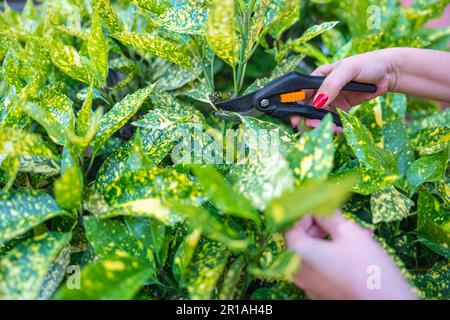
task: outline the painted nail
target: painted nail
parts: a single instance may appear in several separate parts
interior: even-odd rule
[[[323,107],[328,100],[328,97],[322,93],[320,93],[313,102],[313,104],[316,108],[320,108]]]

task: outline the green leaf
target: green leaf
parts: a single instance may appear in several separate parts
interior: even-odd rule
[[[154,55],[168,60],[176,64],[186,67],[190,67],[192,63],[191,57],[187,51],[174,42],[153,34],[141,34],[133,32],[128,32],[125,31],[112,34],[113,37],[123,43],[141,49]]]
[[[450,263],[447,261],[436,262],[425,274],[418,275],[415,280],[415,282],[418,287],[425,295],[426,299],[438,299],[436,300],[450,299],[450,281],[449,277],[450,273]]]
[[[189,223],[196,229],[200,229],[211,239],[227,244],[228,247],[233,250],[241,250],[246,249],[249,244],[249,239],[244,238],[243,232],[229,222],[225,219],[220,219],[204,208],[196,206],[183,204],[171,201],[169,205],[169,208],[180,216],[186,217]]]
[[[229,254],[224,245],[218,242],[208,241],[203,241],[197,249],[193,258],[191,266],[187,276],[187,289],[189,294],[189,298],[194,300],[205,299],[211,299],[215,293],[216,285],[220,278],[227,262]]]
[[[445,173],[449,156],[448,148],[440,153],[422,157],[413,162],[408,169],[406,176],[409,186],[410,193],[414,193],[418,187],[422,184],[426,182],[430,182],[437,181],[442,178]]]
[[[249,200],[235,191],[219,172],[212,168],[204,166],[202,167],[196,166],[191,168],[202,186],[204,191],[213,202],[224,212],[236,217],[250,219],[259,224],[260,220],[259,214],[257,212],[252,206]]]
[[[331,180],[323,182],[316,182],[307,184],[292,191],[286,192],[276,199],[271,202],[264,214],[267,220],[268,228],[272,233],[285,230],[301,219],[304,215],[313,213],[314,214],[327,216],[333,214],[345,201],[349,196],[353,184],[353,180],[345,179],[347,180],[335,181]]]
[[[447,249],[450,247],[450,214],[442,208],[438,200],[431,194],[425,190],[421,189],[419,193],[418,206],[418,219],[417,224],[419,231],[423,234],[430,240]]]
[[[218,298],[220,300],[229,300],[237,298],[238,290],[238,284],[243,274],[245,263],[243,256],[239,256],[230,266],[226,271],[220,290]]]
[[[6,179],[6,180],[2,189],[1,188],[1,192],[7,192],[13,185],[19,171],[20,163],[20,158],[15,156],[7,156],[0,164],[0,169],[5,173]]]
[[[67,214],[64,210],[59,207],[53,198],[49,195],[36,190],[24,190],[13,191],[0,195],[0,242],[4,242],[14,238],[45,221],[54,217]]]
[[[165,225],[154,219],[151,219],[139,217],[123,217],[128,230],[137,239],[143,242],[146,247],[150,248],[157,258],[159,254],[159,258],[161,262],[165,262],[161,259],[163,246],[165,245],[165,239],[166,230]]]
[[[309,28],[304,32],[302,36],[292,41],[288,41],[287,43],[283,45],[280,51],[277,56],[277,60],[281,60],[281,58],[285,56],[290,50],[294,50],[295,48],[299,47],[310,40],[327,31],[335,27],[339,22],[337,21],[333,21],[329,22],[325,22],[319,25],[315,25]]]
[[[413,149],[407,135],[407,130],[404,123],[404,114],[406,111],[406,99],[404,95],[392,94],[391,93],[389,101],[382,100],[381,106],[382,114],[382,126],[383,140],[385,149],[391,152],[397,157],[398,169],[401,174],[405,174],[409,165],[415,160]]]
[[[396,173],[397,171],[397,164],[392,154],[388,151],[380,148],[375,142],[371,134],[356,117],[340,109],[339,108],[338,112],[343,124],[343,132],[350,147],[359,161],[368,168],[389,174]]]
[[[95,13],[92,17],[91,30],[87,43],[87,49],[90,60],[94,62],[94,64],[99,82],[103,87],[106,83],[107,76],[108,72],[108,55],[109,47],[108,42],[103,33],[99,18]]]
[[[239,46],[239,41],[237,33],[235,29],[235,0],[213,0],[208,16],[206,36],[209,45],[216,55],[232,67],[235,66],[238,60]]]
[[[400,177],[396,175],[386,175],[375,170],[364,168],[366,167],[357,167],[346,170],[339,171],[332,175],[335,179],[344,179],[348,177],[353,177],[355,180],[355,184],[353,187],[352,191],[358,193],[365,195],[369,195],[373,193],[386,188],[394,184]]]
[[[137,5],[137,6],[145,9],[155,13],[160,14],[164,13],[170,5],[167,0],[131,0],[131,2]]]
[[[61,177],[54,182],[54,192],[57,203],[64,209],[79,209],[82,200],[83,192],[83,173],[78,162],[77,156],[72,154],[70,148],[66,147],[63,149],[62,173]]]
[[[409,216],[411,208],[415,203],[392,186],[390,187],[384,190],[372,194],[370,202],[371,206],[372,218],[372,222],[375,224],[382,222],[390,222],[394,221],[401,220]]]
[[[244,94],[250,93],[262,88],[268,83],[285,74],[294,71],[299,65],[305,56],[303,55],[292,55],[278,63],[276,67],[272,71],[268,77],[259,78],[254,82],[245,90]]]
[[[66,274],[66,270],[70,263],[71,253],[70,247],[68,246],[63,248],[57,257],[50,266],[36,299],[41,300],[49,300],[58,288],[63,280]]]
[[[91,70],[86,61],[82,59],[78,52],[73,46],[65,45],[56,40],[51,39],[47,45],[50,55],[51,60],[53,64],[70,77],[74,79],[85,83],[90,84],[93,78]]]
[[[208,1],[186,1],[180,5],[169,8],[161,15],[157,18],[155,22],[165,29],[171,32],[182,34],[204,35],[206,30],[206,23],[208,11]]]
[[[252,293],[251,300],[306,300],[307,298],[304,293],[296,286],[292,284],[284,282],[280,282],[269,288],[265,287],[261,287],[257,289]]]
[[[115,257],[92,263],[82,269],[80,276],[80,289],[76,290],[67,288],[67,286],[62,286],[56,295],[55,299],[72,300],[124,300],[131,299],[150,276],[148,264],[138,259],[131,257]]]
[[[123,26],[122,22],[113,8],[109,0],[92,0],[92,6],[95,12],[101,19],[108,29],[112,32],[117,32],[122,30]]]
[[[333,168],[334,151],[333,136],[332,119],[330,115],[327,115],[322,121],[319,127],[302,135],[302,136],[290,152],[287,159],[294,174],[296,185],[300,185],[306,181],[311,180],[325,180]]]
[[[292,282],[296,274],[298,273],[300,265],[300,257],[296,253],[289,251],[285,251],[275,258],[272,264],[266,268],[260,268],[257,266],[250,266],[249,269],[250,274],[251,274],[257,278],[261,279],[279,281],[285,281]]]
[[[430,116],[427,117],[423,119],[413,122],[410,126],[413,132],[414,133],[427,128],[445,127],[450,128],[450,110],[449,108],[445,109],[446,110],[436,112]]]
[[[141,234],[139,238],[129,231],[124,223],[119,220],[103,219],[93,216],[89,217],[85,217],[84,222],[87,238],[93,247],[96,255],[101,259],[106,259],[116,257],[134,257],[146,262],[148,265],[148,277],[151,278],[156,279],[155,270],[155,263],[153,253],[151,249],[148,245],[149,240],[151,240],[150,235]]]
[[[104,195],[106,200],[111,206],[111,211],[101,217],[111,217],[119,215],[127,215],[151,217],[155,218],[164,223],[170,225],[179,221],[179,216],[172,213],[168,210],[164,203],[165,199],[177,199],[189,202],[196,202],[200,195],[198,189],[188,177],[183,174],[174,171],[170,169],[164,169],[154,168],[154,169],[129,172],[124,174],[105,188]]]
[[[103,117],[100,122],[99,128],[93,139],[92,144],[95,151],[98,151],[101,146],[105,143],[107,139],[111,137],[113,133],[123,126],[139,109],[152,91],[155,85],[152,85],[145,88],[140,89],[133,93],[126,96],[119,102],[114,105]]]
[[[424,129],[415,134],[412,139],[412,143],[414,147],[414,149],[418,151],[420,155],[428,155],[437,153],[442,151],[447,148],[450,144],[450,128],[444,127],[436,127],[434,128],[430,128]]]
[[[76,130],[77,134],[82,136],[83,135],[84,135],[88,132],[91,116],[94,89],[92,84],[88,89],[86,96],[85,96],[83,104],[80,110],[77,115]]]
[[[285,158],[285,156],[292,144],[292,137],[285,131],[277,125],[250,117],[245,117],[239,116],[243,123],[242,127],[243,133],[240,133],[242,140],[238,145],[238,156],[236,164],[232,166],[229,172],[228,177],[237,191],[245,196],[252,202],[253,206],[263,211],[269,202],[274,198],[278,196],[284,191],[292,188],[294,184],[293,175]],[[244,147],[248,149],[248,154],[243,154]]]
[[[284,31],[285,31],[297,22],[300,18],[300,1],[294,0],[277,0],[275,1],[270,1],[269,7],[267,13],[266,12],[265,26],[269,31],[270,35],[276,39],[280,39],[280,38]]]
[[[175,278],[181,285],[185,283],[185,276],[189,269],[188,269],[193,257],[199,241],[201,236],[201,229],[195,229],[183,239],[182,243],[178,247],[175,253],[173,261],[172,270]]]
[[[36,299],[42,286],[46,280],[46,276],[53,261],[70,240],[70,234],[51,232],[39,238],[30,238],[20,243],[10,251],[0,261],[0,297],[3,299],[11,299],[15,300],[20,299]]]

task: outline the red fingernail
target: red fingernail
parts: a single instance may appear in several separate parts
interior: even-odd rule
[[[313,102],[313,104],[316,108],[320,108],[323,107],[328,100],[328,97],[322,93],[320,93]]]

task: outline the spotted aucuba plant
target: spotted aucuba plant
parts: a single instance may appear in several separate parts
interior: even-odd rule
[[[350,219],[371,230],[421,296],[432,299],[449,298],[450,218],[450,171],[448,167],[450,134],[450,113],[431,102],[392,93],[355,107],[350,113],[339,111],[345,132],[334,137],[331,118],[326,117],[318,128],[300,134],[279,120],[231,114],[221,118],[215,113],[214,100],[255,91],[276,77],[294,70],[309,72],[317,65],[329,63],[356,53],[391,46],[411,46],[448,50],[450,29],[427,29],[422,25],[441,14],[447,1],[422,0],[407,8],[401,8],[398,0],[374,1],[212,0],[44,0],[37,6],[28,0],[19,13],[4,3],[0,18],[0,249],[0,299],[305,299],[303,292],[291,284],[302,259],[286,249],[283,232],[307,214],[330,215],[338,208]],[[379,20],[374,16],[367,17],[379,8]]]

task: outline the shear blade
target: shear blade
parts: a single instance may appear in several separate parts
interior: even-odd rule
[[[224,101],[215,104],[217,107],[223,110],[240,113],[241,114],[247,114],[251,112],[253,108],[253,93],[245,95],[244,95],[237,98]]]

